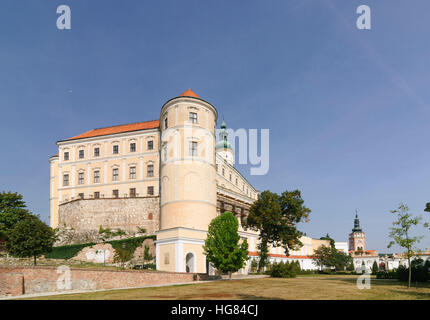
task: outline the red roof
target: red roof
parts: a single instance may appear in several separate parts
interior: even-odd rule
[[[114,126],[102,128],[94,129],[73,137],[65,140],[72,140],[86,138],[106,135],[113,134],[128,132],[141,130],[159,128],[159,120],[154,120],[152,121],[140,122],[136,123],[121,125]]]
[[[190,89],[189,89],[187,90],[183,93],[180,95],[178,96],[190,97],[199,98],[199,99],[201,98]]]

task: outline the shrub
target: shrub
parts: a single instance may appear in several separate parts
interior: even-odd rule
[[[430,280],[430,276],[424,265],[415,264],[411,263],[412,267],[411,274],[411,282],[425,282],[429,280]],[[404,282],[408,282],[409,276],[409,269],[404,266],[400,266],[397,271],[397,277],[399,281]]]
[[[272,277],[283,278],[292,278],[296,277],[297,271],[297,267],[295,263],[294,262],[290,263],[287,261],[285,264],[284,262],[278,263],[274,263],[271,268],[270,272],[270,276]]]
[[[87,243],[83,244],[78,244],[63,246],[53,247],[52,251],[51,252],[46,254],[45,257],[49,259],[70,259],[78,254],[83,248],[95,245],[95,243]]]

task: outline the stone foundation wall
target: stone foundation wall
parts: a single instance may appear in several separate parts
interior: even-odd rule
[[[79,232],[98,231],[101,225],[103,228],[120,229],[129,232],[138,232],[138,227],[145,228],[148,234],[152,234],[158,230],[159,226],[159,213],[160,209],[159,202],[159,197],[139,197],[135,198],[83,199],[75,200],[59,205],[59,227],[62,228],[72,228]]]
[[[0,267],[0,296],[10,295],[15,296],[25,294],[30,294],[56,292],[62,292],[66,293],[71,290],[96,290],[107,289],[130,288],[150,285],[191,282],[197,280],[204,280],[209,277],[204,274],[141,271],[139,270],[120,270],[84,269],[70,268],[70,288],[63,288],[67,282],[65,269],[59,268],[34,266],[36,267],[24,267],[10,268]]]

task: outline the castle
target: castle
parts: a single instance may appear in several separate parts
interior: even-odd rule
[[[94,129],[68,139],[57,142],[58,154],[50,158],[50,223],[52,227],[70,227],[80,231],[98,230],[100,226],[132,232],[145,229],[147,233],[156,234],[156,262],[158,270],[185,272],[207,272],[208,266],[202,248],[209,224],[220,212],[231,211],[238,217],[239,225],[247,215],[250,207],[258,197],[258,191],[234,168],[234,152],[228,140],[225,122],[221,124],[220,141],[216,143],[216,126],[218,115],[216,108],[189,89],[182,94],[169,100],[162,106],[159,120]],[[239,233],[251,244],[257,244],[257,234],[240,228]]]

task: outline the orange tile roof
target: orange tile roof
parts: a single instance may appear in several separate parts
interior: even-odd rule
[[[114,126],[102,128],[94,129],[73,137],[65,140],[72,140],[86,138],[106,135],[113,134],[128,132],[141,130],[158,128],[160,120],[154,120],[152,121],[140,122],[136,123],[121,125]]]
[[[190,89],[189,89],[187,90],[183,93],[180,95],[178,96],[192,97],[202,99]]]

